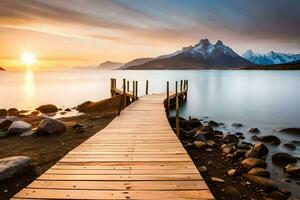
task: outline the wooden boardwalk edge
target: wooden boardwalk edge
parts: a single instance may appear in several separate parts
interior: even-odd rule
[[[174,199],[178,200],[189,199],[215,199],[179,140],[171,128],[166,117],[165,108],[165,103],[166,94],[157,94],[155,95],[148,95],[140,97],[126,108],[105,128],[94,135],[70,152],[57,163],[25,188],[15,195],[12,199],[36,199],[96,199],[100,200],[109,199],[160,199]]]

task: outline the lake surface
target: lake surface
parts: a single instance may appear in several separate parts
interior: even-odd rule
[[[0,72],[0,89],[1,93],[0,104],[0,108],[8,108],[15,107],[19,109],[32,109],[44,104],[51,103],[63,108],[72,107],[88,100],[95,101],[110,97],[110,78],[117,78],[119,88],[121,85],[121,79],[125,78],[130,81],[135,80],[139,81],[139,95],[145,94],[145,80],[149,80],[149,89],[150,93],[166,92],[166,81],[170,81],[172,90],[175,91],[175,80],[188,79],[189,81],[188,102],[180,109],[180,115],[184,117],[192,116],[193,117],[203,118],[206,116],[219,122],[223,122],[226,125],[222,129],[227,132],[239,131],[246,133],[249,127],[257,127],[262,130],[261,135],[266,135],[273,134],[277,136],[282,140],[282,144],[278,147],[269,146],[271,152],[283,151],[288,152],[296,156],[300,155],[300,148],[298,145],[296,150],[291,152],[281,145],[284,143],[293,140],[300,140],[299,135],[294,135],[284,134],[274,130],[281,127],[300,127],[300,108],[299,104],[300,100],[300,71],[218,71],[214,70],[196,71],[123,71],[75,70],[74,71],[56,72]],[[273,172],[272,177],[279,180],[283,177],[281,169],[269,166],[269,170]],[[239,122],[245,125],[242,129],[236,130],[229,125],[234,122]],[[290,187],[294,191],[300,195],[296,188],[296,184],[283,183],[286,187]],[[251,134],[246,134],[246,140],[251,140]]]

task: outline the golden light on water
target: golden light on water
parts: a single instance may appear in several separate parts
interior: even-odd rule
[[[26,65],[26,66],[35,64],[36,62],[36,57],[33,53],[29,52],[26,52],[21,55],[21,59],[22,63]]]

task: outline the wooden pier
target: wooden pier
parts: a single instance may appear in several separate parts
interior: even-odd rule
[[[25,188],[15,195],[13,199],[97,199],[101,200],[108,199],[120,199],[124,200],[133,199],[154,199],[158,200],[169,199],[183,200],[184,199],[214,199],[206,184],[176,135],[170,126],[166,117],[166,108],[170,103],[170,98],[175,98],[178,106],[178,102],[182,95],[186,95],[187,87],[183,87],[186,88],[174,94],[166,94],[146,95],[138,98],[123,87],[119,92],[135,100],[130,105],[123,109],[117,117],[105,128],[93,136],[70,152],[56,164]],[[116,94],[116,91],[112,91],[112,96]],[[127,101],[123,99],[120,103]]]

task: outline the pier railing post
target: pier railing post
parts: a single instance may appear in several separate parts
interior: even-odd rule
[[[184,91],[183,90],[183,80],[181,80],[180,83],[180,92]]]
[[[149,84],[147,79],[146,82],[146,93],[145,91],[146,95],[148,95],[148,90]]]
[[[136,88],[135,86],[136,92],[135,91],[136,96],[136,99],[138,99],[138,81],[136,81]]]
[[[132,90],[133,94],[132,101],[135,101],[135,82],[134,80],[132,85],[133,87],[133,92]]]
[[[178,91],[178,83],[176,80],[176,134],[179,139],[179,106]]]
[[[127,82],[127,92],[131,91],[130,90],[130,85],[128,84],[130,84],[128,80]]]
[[[169,115],[170,101],[169,87],[169,81],[167,81],[167,114]]]
[[[124,108],[125,108],[127,104],[126,100],[127,102],[126,88],[126,79],[123,79],[123,94],[124,98],[123,96],[124,100],[123,98],[124,104]]]

